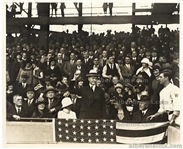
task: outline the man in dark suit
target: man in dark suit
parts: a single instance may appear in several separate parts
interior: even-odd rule
[[[149,121],[151,120],[147,119],[147,117],[156,113],[156,112],[149,108],[150,101],[149,96],[145,95],[142,95],[140,100],[139,103],[139,110],[137,110],[137,111],[133,113],[132,118],[133,121],[138,122],[144,122]]]
[[[71,73],[72,69],[76,66],[76,59],[75,54],[73,51],[70,55],[70,60],[65,62],[63,69],[65,76],[70,77],[71,77]]]
[[[56,89],[55,91],[54,87],[50,86],[52,87],[47,88],[46,92],[45,90],[45,95],[47,99],[46,100],[48,103],[48,108],[50,113],[52,113],[52,118],[57,118],[57,114],[59,110],[61,110],[62,105],[61,104],[61,97],[60,99],[56,98]]]
[[[77,90],[78,89],[73,89],[75,88],[69,90],[71,98],[72,103],[73,103],[71,108],[73,112],[74,111],[76,113],[76,117],[79,118],[80,107],[81,103],[81,98],[77,95],[79,94]]]
[[[134,75],[135,71],[134,65],[133,67],[131,64],[131,58],[128,56],[126,56],[125,59],[125,64],[123,66],[121,72],[122,70],[122,75],[124,79],[124,81],[130,83],[131,80],[133,75]]]
[[[153,64],[158,63],[159,58],[158,55],[157,49],[154,47],[152,50],[151,55],[151,59],[150,60]]]
[[[31,87],[30,86],[27,90],[26,94],[27,100],[23,100],[23,103],[22,103],[25,108],[26,106],[27,112],[27,117],[32,117],[32,115],[35,110],[35,104],[34,106],[35,102],[35,92],[33,88]]]
[[[79,116],[79,119],[100,119],[105,118],[106,108],[105,110],[105,105],[104,92],[101,88],[96,86],[97,77],[101,76],[99,75],[93,70],[92,70],[86,75],[88,78],[89,84],[88,86],[84,86],[81,90],[81,96],[82,96],[81,100],[81,104]]]
[[[27,90],[27,89],[31,86],[26,83],[26,82],[29,77],[27,74],[22,74],[21,78],[22,76],[22,82],[21,83],[17,83],[14,88],[15,89],[15,93],[20,95],[24,97],[27,95],[25,95]]]
[[[13,101],[14,105],[12,105],[12,107],[7,109],[7,120],[14,121],[16,120],[20,120],[22,116],[23,117],[27,117],[27,112],[26,108],[22,105],[22,96],[21,96],[17,94],[13,96]]]

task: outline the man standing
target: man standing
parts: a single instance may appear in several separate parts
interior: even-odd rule
[[[176,86],[171,83],[170,82],[171,76],[171,72],[167,69],[168,70],[164,70],[160,73],[159,78],[160,84],[164,86],[160,93],[160,107],[158,111],[158,112],[153,115],[151,115],[147,118],[150,119],[150,120],[163,115],[163,116],[165,119],[166,122],[168,116],[169,118],[170,124],[174,123],[176,118],[179,116],[180,112],[180,93],[180,89]]]
[[[96,86],[97,77],[101,76],[97,74],[94,70],[90,70],[89,74],[86,75],[86,77],[88,77],[89,84],[88,86],[84,86],[81,90],[81,94],[82,98],[81,99],[81,103],[79,115],[79,119],[101,119],[105,118],[105,103],[104,94],[103,90],[99,87]]]

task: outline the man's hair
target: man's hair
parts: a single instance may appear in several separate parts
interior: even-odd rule
[[[13,100],[15,100],[19,97],[23,97],[21,95],[17,94],[13,96]]]
[[[170,81],[172,77],[171,73],[167,71],[162,71],[161,73],[165,76],[163,77],[168,77],[169,82]]]

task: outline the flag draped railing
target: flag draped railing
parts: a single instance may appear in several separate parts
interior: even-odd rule
[[[55,140],[56,142],[89,143],[107,143],[114,144],[118,143],[127,144],[149,144],[153,143],[155,144],[164,143],[164,141],[166,137],[166,131],[168,126],[168,122],[154,123],[135,123],[117,122],[114,120],[107,120],[75,119],[55,119],[55,128],[54,132],[55,136]]]

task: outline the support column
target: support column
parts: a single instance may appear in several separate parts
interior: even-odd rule
[[[32,3],[28,3],[28,18],[31,18],[32,14]],[[31,30],[31,25],[28,25],[28,29]]]
[[[38,3],[39,5],[38,10],[39,8],[39,12],[40,26],[39,40],[39,44],[41,48],[43,46],[47,52],[48,48],[48,44],[49,30],[49,23],[50,3]],[[43,23],[44,21],[44,25]]]
[[[79,17],[82,17],[82,3],[79,3],[78,13]],[[78,24],[78,32],[82,30],[83,24]]]
[[[135,16],[135,12],[136,4],[134,3],[132,3],[132,16]],[[132,33],[136,32],[135,31],[135,24],[132,23]]]

